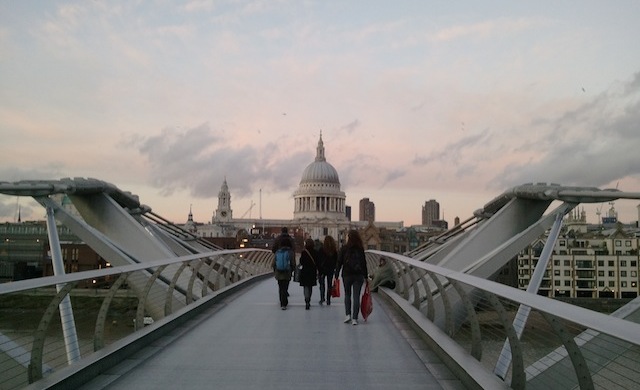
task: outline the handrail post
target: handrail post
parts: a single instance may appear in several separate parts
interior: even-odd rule
[[[66,295],[59,305],[61,323],[65,345],[68,365],[78,361],[81,357],[72,306],[71,305],[70,297]],[[53,271],[55,276],[60,276],[65,274],[64,266],[58,234],[52,207],[46,207],[47,225],[48,236],[49,240],[52,260]],[[58,293],[64,286],[59,284],[55,286]]]
[[[536,294],[541,284],[547,266],[550,259],[562,225],[563,214],[558,212],[555,220],[537,264],[533,273],[526,291],[529,293]],[[511,361],[511,351],[508,338],[504,343],[498,360],[494,369],[494,373],[499,377],[504,379]],[[520,305],[514,319],[513,324],[517,337],[520,338],[522,334],[530,312],[530,307],[525,305]]]

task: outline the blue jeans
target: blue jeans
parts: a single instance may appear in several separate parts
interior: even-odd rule
[[[364,284],[364,275],[351,275],[349,276],[343,276],[344,289],[345,297],[345,313],[353,319],[357,320],[360,310],[360,296],[363,284]]]

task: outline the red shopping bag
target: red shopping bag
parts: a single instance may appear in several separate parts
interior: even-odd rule
[[[367,319],[371,313],[373,309],[372,299],[369,286],[369,282],[367,281],[366,283],[365,290],[362,296],[360,308],[361,308],[361,313],[364,320],[367,321]]]
[[[335,278],[333,284],[331,292],[331,297],[335,298],[340,297],[340,282],[338,278]]]

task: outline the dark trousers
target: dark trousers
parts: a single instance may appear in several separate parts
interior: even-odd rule
[[[328,305],[330,302],[331,294],[333,279],[333,274],[327,275],[320,274],[318,279],[319,285],[320,294],[320,298],[323,302],[325,299]]]
[[[396,284],[395,281],[391,280],[390,280],[383,283],[381,283],[379,287],[383,287],[391,289],[395,289]],[[378,291],[378,287],[376,287],[376,288],[372,290],[372,292],[376,292]]]
[[[288,305],[288,289],[290,281],[288,280],[278,280],[279,298],[281,307],[287,307]]]
[[[364,275],[350,275],[348,276],[343,276],[343,278],[345,297],[344,303],[345,305],[345,311],[347,316],[351,316],[352,319],[358,319],[360,308],[360,296],[363,284],[364,284]]]
[[[306,305],[307,304],[309,304],[311,299],[312,293],[312,286],[303,286],[303,292]]]

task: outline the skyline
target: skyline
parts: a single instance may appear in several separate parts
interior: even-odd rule
[[[640,3],[625,0],[612,5],[594,1],[523,4],[499,1],[457,3],[408,1],[391,6],[384,2],[260,1],[189,1],[176,4],[160,0],[145,2],[68,1],[1,3],[0,13],[0,181],[89,177],[106,181],[135,194],[156,213],[177,223],[185,223],[191,205],[196,222],[210,221],[224,177],[228,178],[234,216],[239,217],[254,203],[252,218],[292,219],[294,194],[304,168],[312,162],[321,130],[328,160],[337,170],[354,219],[358,219],[358,200],[367,197],[376,204],[376,220],[420,224],[423,203],[435,198],[451,227],[456,215],[462,220],[509,188],[523,183],[543,182],[640,192],[640,52],[636,47]],[[638,220],[637,201],[616,201],[615,206],[623,223]],[[18,199],[0,195],[0,222],[15,220]],[[44,211],[30,199],[19,199],[23,219],[42,219]],[[594,224],[598,207],[605,214],[609,204],[584,204],[588,221]]]

